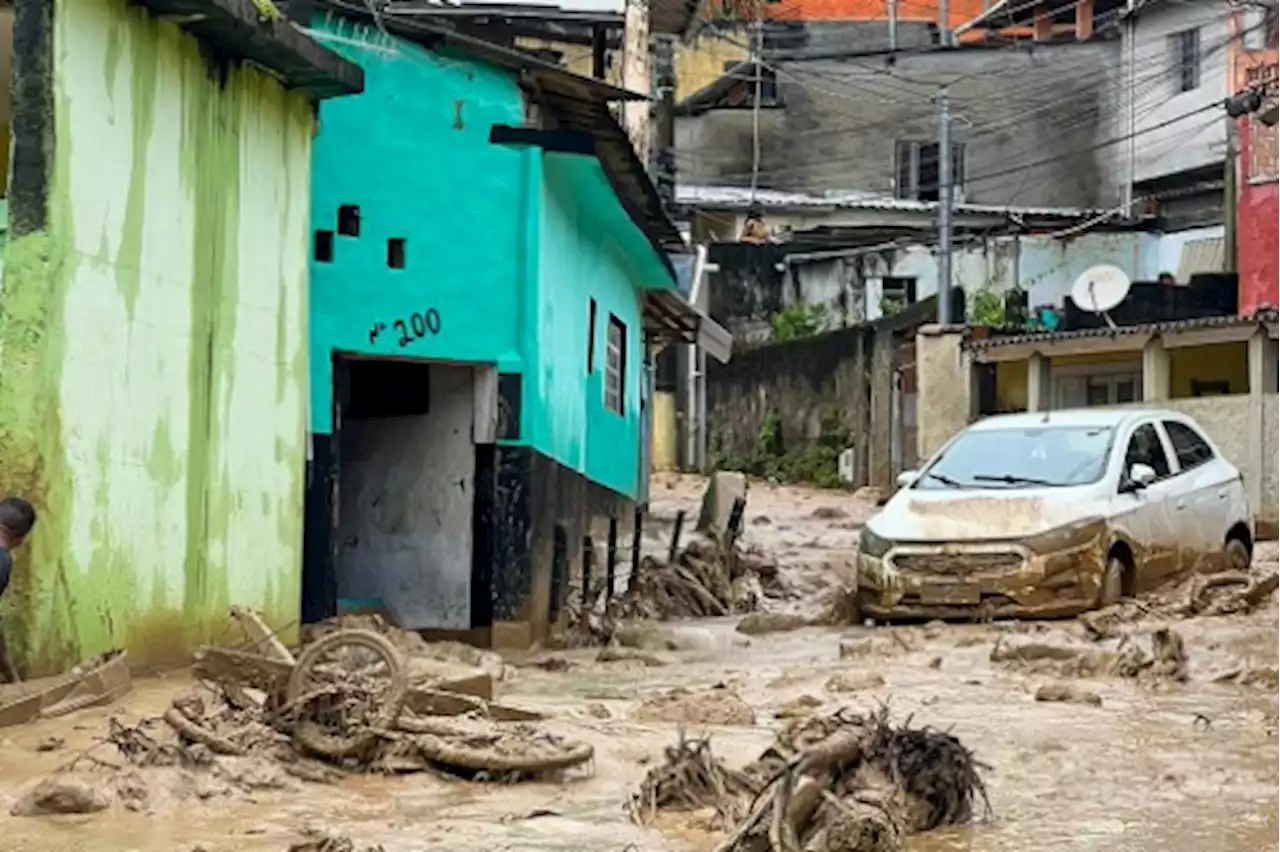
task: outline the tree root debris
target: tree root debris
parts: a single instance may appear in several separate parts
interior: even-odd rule
[[[667,763],[650,771],[634,801],[633,813],[646,820],[655,810],[712,807],[727,818],[743,813],[716,852],[899,852],[909,835],[973,819],[977,801],[989,812],[980,766],[969,751],[953,736],[933,729],[891,724],[886,707],[865,716],[844,711],[828,716],[814,716],[791,723],[757,761],[736,774],[724,768],[699,741],[692,746],[682,741],[666,753]]]
[[[629,804],[629,810],[634,820],[640,823],[650,822],[658,810],[679,811],[714,809],[718,829],[726,831],[744,816],[746,800],[756,792],[750,779],[742,773],[728,769],[712,755],[709,739],[684,739],[683,732],[676,745],[667,747],[664,752],[665,762],[650,769]]]

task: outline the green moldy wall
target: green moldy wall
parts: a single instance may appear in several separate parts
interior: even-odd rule
[[[49,673],[102,650],[124,646],[137,666],[185,661],[190,648],[225,630],[229,603],[258,607],[273,626],[289,628],[298,615],[307,393],[306,290],[312,109],[306,96],[289,94],[267,74],[239,67],[215,69],[193,38],[124,0],[59,0],[41,9],[34,3],[20,5],[15,47],[14,158],[4,287],[0,297],[0,491],[27,496],[41,514],[36,534],[20,556],[0,621],[25,673]]]

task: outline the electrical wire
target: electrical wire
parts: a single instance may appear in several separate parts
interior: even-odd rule
[[[1157,129],[1162,129],[1170,124],[1218,105],[1218,100],[1178,116],[1170,120],[1135,133],[1125,134],[1117,139],[1090,146],[1079,152],[1074,152],[1070,155],[1077,156],[1081,153],[1088,153]],[[816,169],[812,166],[794,166],[787,168],[769,170],[765,171],[770,177],[774,177],[796,172],[810,173],[819,172],[839,165],[841,160],[846,162],[851,158],[834,158],[827,161],[822,168]],[[1095,124],[1108,110],[1104,107],[1082,111],[1075,119],[1075,127],[1087,124]],[[874,129],[874,125],[869,125],[864,123],[810,132],[806,135],[841,133],[846,133],[857,130],[864,132]],[[964,136],[971,141],[987,134],[994,134],[1003,126],[1010,126],[1015,120],[1004,120],[984,129],[976,129]],[[1143,80],[1159,85],[1167,74],[1167,65],[1162,61],[1157,61],[1157,72],[1144,75]],[[1226,46],[1233,39],[1243,36],[1244,32],[1231,35],[1220,43],[1200,50],[1201,58],[1209,56]],[[968,177],[967,184],[998,175],[1003,175],[1012,171],[1006,169],[987,175]],[[1059,133],[1073,128],[1071,122],[1060,122],[1055,126]],[[699,158],[696,152],[683,151],[676,154],[688,161],[692,152],[695,161]],[[788,137],[789,147],[793,150],[797,135],[793,134]],[[1163,105],[1161,101],[1156,100],[1146,112],[1150,112]],[[722,173],[714,179],[723,180],[737,175]],[[1150,95],[1155,87],[1149,84],[1143,93]],[[1040,110],[1053,108],[1059,104],[1045,104]],[[1103,68],[1098,74],[1109,74],[1111,69]],[[1152,60],[1143,60],[1146,65],[1151,66]],[[1031,166],[1025,165],[1017,168],[1027,168]],[[1060,87],[1060,82],[1052,85]],[[800,138],[807,134],[799,134]],[[972,112],[966,108],[965,112]]]

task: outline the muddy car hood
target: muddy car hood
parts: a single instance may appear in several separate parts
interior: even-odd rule
[[[1013,493],[989,491],[963,493],[906,489],[898,492],[867,525],[874,534],[891,541],[944,542],[1021,538],[1042,533],[1098,515],[1085,489],[1055,488]]]

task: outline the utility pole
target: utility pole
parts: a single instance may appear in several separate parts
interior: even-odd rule
[[[1132,216],[1134,203],[1133,188],[1136,178],[1136,94],[1135,75],[1136,53],[1135,0],[1127,0],[1127,8],[1123,39],[1126,57],[1124,61],[1125,66],[1126,90],[1127,159],[1124,182],[1122,188],[1122,203],[1127,216]]]
[[[938,12],[939,18],[938,22],[939,30],[940,43],[942,47],[950,47],[952,44],[952,34],[950,26],[949,11],[949,4],[948,0],[938,0]]]
[[[649,56],[649,19],[648,4],[643,0],[626,0],[624,16],[622,88],[649,96],[652,87]],[[627,101],[623,107],[624,127],[642,163],[650,164],[650,106],[648,101]]]
[[[887,0],[888,36],[888,45],[890,51],[896,51],[898,46],[897,41],[898,22],[897,17],[897,0]]]
[[[752,119],[752,130],[753,152],[751,184],[751,198],[754,203],[756,195],[761,162],[760,111],[763,85],[763,0],[755,0],[754,43],[755,73]]]
[[[938,218],[938,272],[937,317],[938,324],[945,326],[951,324],[952,240],[952,218],[953,206],[951,121],[947,88],[942,86],[936,97],[937,113],[937,134],[939,195]]]
[[[1238,179],[1239,173],[1238,128],[1237,123],[1238,119],[1228,111],[1226,118],[1226,146],[1223,176],[1224,182],[1223,203],[1224,233],[1224,272],[1232,273],[1237,272],[1237,245],[1239,186]]]

